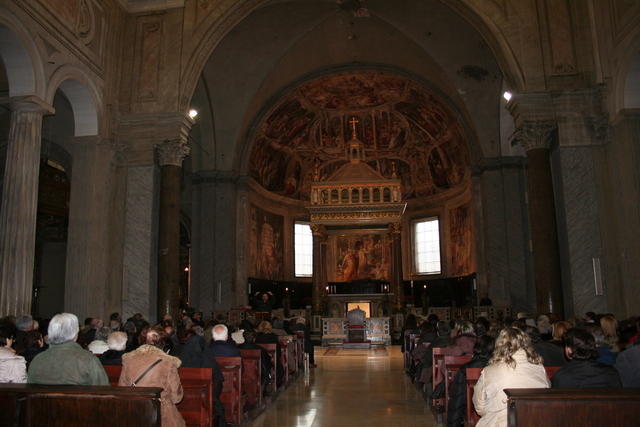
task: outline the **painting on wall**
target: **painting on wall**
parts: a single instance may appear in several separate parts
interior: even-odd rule
[[[250,212],[249,255],[250,264],[249,267],[249,276],[256,278],[270,280],[283,280],[283,253],[284,243],[283,239],[284,217],[263,210],[251,204]]]
[[[329,263],[329,281],[336,282],[347,282],[370,279],[377,280],[389,280],[391,265],[391,242],[387,234],[348,234],[350,235],[331,236],[330,240],[333,240],[332,253]]]
[[[469,205],[463,205],[450,210],[450,264],[450,275],[456,277],[470,274],[475,271],[472,255],[473,239],[471,219],[471,213]]]

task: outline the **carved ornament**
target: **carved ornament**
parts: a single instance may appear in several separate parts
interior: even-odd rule
[[[550,143],[550,137],[552,133],[557,127],[557,123],[552,120],[525,120],[515,131],[512,137],[512,141],[519,144],[527,151],[544,148],[548,150]]]
[[[166,140],[155,146],[158,156],[158,162],[160,166],[171,165],[181,167],[183,159],[190,154],[190,147],[180,140]]]

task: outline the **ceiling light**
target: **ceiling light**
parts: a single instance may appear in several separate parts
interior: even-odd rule
[[[510,101],[513,95],[512,94],[510,91],[505,91],[503,94],[503,98],[508,102]]]
[[[197,117],[198,113],[199,112],[195,109],[190,109],[188,113],[188,114],[191,119],[195,119]]]

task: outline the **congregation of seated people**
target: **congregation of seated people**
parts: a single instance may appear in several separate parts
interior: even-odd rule
[[[86,318],[81,327],[75,314],[61,312],[51,319],[36,321],[30,315],[0,318],[0,383],[21,383],[86,386],[111,384],[103,366],[122,366],[118,386],[159,387],[163,389],[161,396],[161,410],[162,426],[184,426],[184,421],[176,407],[184,395],[177,368],[212,368],[215,391],[215,415],[219,426],[226,425],[224,408],[219,398],[224,378],[216,362],[216,357],[241,357],[240,349],[261,349],[261,382],[264,395],[268,393],[267,385],[276,379],[271,377],[271,355],[256,343],[278,344],[278,337],[282,335],[295,335],[295,330],[306,331],[305,340],[309,335],[309,328],[304,318],[295,318],[290,321],[265,318],[255,326],[248,318],[239,325],[227,325],[225,318],[219,317],[205,323],[202,313],[184,313],[176,323],[167,314],[154,326],[138,313],[123,322],[118,313],[112,314],[107,325],[100,318]],[[277,364],[279,378],[282,374],[282,366]],[[312,347],[303,349],[312,353]],[[278,327],[274,328],[271,321]]]
[[[407,352],[405,358],[406,372],[423,393],[425,400],[440,413],[444,413],[447,426],[465,426],[466,400],[466,369],[471,368],[483,368],[473,390],[473,408],[480,416],[477,426],[507,425],[507,397],[503,390],[511,388],[569,388],[573,389],[592,388],[640,387],[640,319],[633,318],[620,322],[611,314],[588,313],[581,319],[553,320],[551,315],[532,316],[522,313],[517,318],[491,321],[481,317],[474,322],[463,320],[442,321],[433,313],[421,321],[414,315],[407,316],[403,332],[403,352]],[[441,358],[448,356],[467,356],[447,383],[444,363],[434,362],[434,352]]]

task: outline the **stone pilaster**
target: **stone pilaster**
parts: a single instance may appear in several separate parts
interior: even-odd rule
[[[402,230],[401,223],[391,223],[389,226],[392,242],[392,257],[391,280],[391,287],[394,296],[393,301],[393,306],[394,312],[401,312],[404,308],[404,293],[402,269],[401,237],[401,232]]]
[[[174,319],[178,317],[180,299],[187,295],[181,295],[179,283],[180,279],[179,258],[180,232],[180,188],[182,161],[190,153],[190,149],[183,140],[166,140],[156,146],[161,173],[160,201],[158,243],[158,289],[157,312],[159,318],[164,314],[171,314]]]
[[[314,314],[322,314],[322,300],[325,293],[325,289],[326,283],[323,279],[323,266],[325,262],[323,258],[322,243],[325,238],[325,227],[318,224],[311,224],[311,228],[313,237],[313,260],[312,283],[312,309]]]
[[[19,315],[31,312],[34,261],[35,255],[35,242],[42,122],[43,115],[55,113],[54,108],[33,95],[11,100],[11,117],[0,214],[0,315]]]

